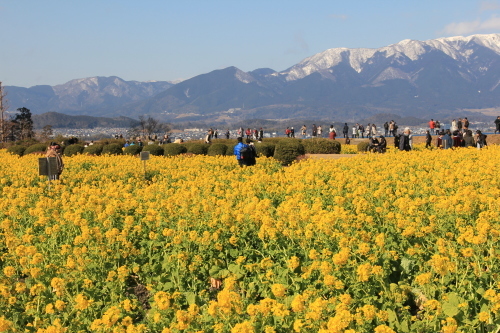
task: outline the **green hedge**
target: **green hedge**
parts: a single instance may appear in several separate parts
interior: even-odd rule
[[[83,153],[84,147],[83,145],[77,144],[67,146],[64,150],[64,156],[70,157],[71,156]]]
[[[138,145],[131,145],[127,147],[126,146],[123,150],[123,153],[126,155],[138,155],[143,149],[143,147]]]
[[[227,145],[220,143],[216,143],[211,145],[210,145],[209,149],[208,147],[207,155],[212,156],[225,156],[230,150],[230,149]]]
[[[24,151],[24,155],[27,155],[31,153],[38,152],[46,152],[48,146],[45,144],[35,144],[30,146]]]
[[[369,147],[369,143],[365,141],[358,143],[357,146],[357,150],[360,152],[366,152],[368,147]]]
[[[297,157],[305,154],[305,149],[300,140],[296,139],[285,139],[279,141],[276,145],[274,154],[274,158],[281,162],[283,166],[284,165],[290,165],[294,161],[295,161]]]
[[[256,142],[255,145],[256,151],[258,156],[271,157],[275,156],[274,155],[276,145],[272,143],[260,143]]]
[[[302,140],[302,144],[304,145],[305,151],[308,154],[339,154],[341,150],[341,145],[339,141],[321,138],[314,138],[310,139]]]
[[[26,149],[26,147],[21,145],[13,145],[8,148],[7,151],[8,152],[15,155],[22,156],[23,156],[24,153]]]
[[[153,145],[147,145],[143,147],[142,151],[149,151],[151,155],[158,156],[163,156],[164,154],[164,149],[162,146],[155,144],[151,144]]]
[[[170,144],[165,144],[163,145],[164,151],[164,155],[167,156],[174,156],[186,153],[187,152],[187,148],[183,145],[185,144],[172,143],[168,143]]]
[[[109,144],[104,146],[102,152],[102,154],[117,155],[122,155],[123,153],[122,147],[120,144],[112,143],[114,144]]]
[[[91,155],[95,155],[97,156],[101,154],[103,149],[103,145],[99,144],[93,144],[95,145],[90,145],[84,148],[83,153],[84,154]]]
[[[200,143],[193,143],[187,145],[187,152],[190,153],[197,155],[206,155],[208,151],[209,146],[208,144]]]

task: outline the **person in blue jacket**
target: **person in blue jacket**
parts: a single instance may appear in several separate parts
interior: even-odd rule
[[[245,162],[241,155],[241,149],[244,147],[248,147],[247,145],[242,142],[243,141],[242,137],[238,137],[237,140],[237,145],[234,146],[233,153],[235,155],[240,167],[243,167],[245,164]]]

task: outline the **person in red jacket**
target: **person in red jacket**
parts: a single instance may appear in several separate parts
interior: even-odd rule
[[[436,124],[434,120],[432,118],[429,122],[430,133],[434,133],[435,126]]]

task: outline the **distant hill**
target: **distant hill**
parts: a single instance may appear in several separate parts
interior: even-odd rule
[[[113,75],[112,77],[94,77],[72,80],[64,84],[53,86],[43,85],[27,88],[11,86],[6,86],[7,97],[10,110],[13,111],[18,108],[25,107],[31,110],[32,114],[39,114],[52,111],[68,114],[85,114],[95,116],[105,116],[110,114],[109,110],[127,103],[146,99],[173,86],[173,84],[165,81],[149,82],[126,81]]]
[[[89,129],[99,127],[103,127],[128,128],[132,125],[136,125],[138,121],[134,119],[122,116],[113,118],[103,117],[83,116],[85,115],[75,116],[54,112],[49,112],[38,115],[32,115],[35,129],[40,129],[47,125],[50,125],[54,128],[87,128]]]

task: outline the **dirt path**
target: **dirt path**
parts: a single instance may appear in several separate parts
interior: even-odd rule
[[[317,159],[332,159],[349,158],[354,157],[359,155],[357,154],[305,154],[306,158]]]

